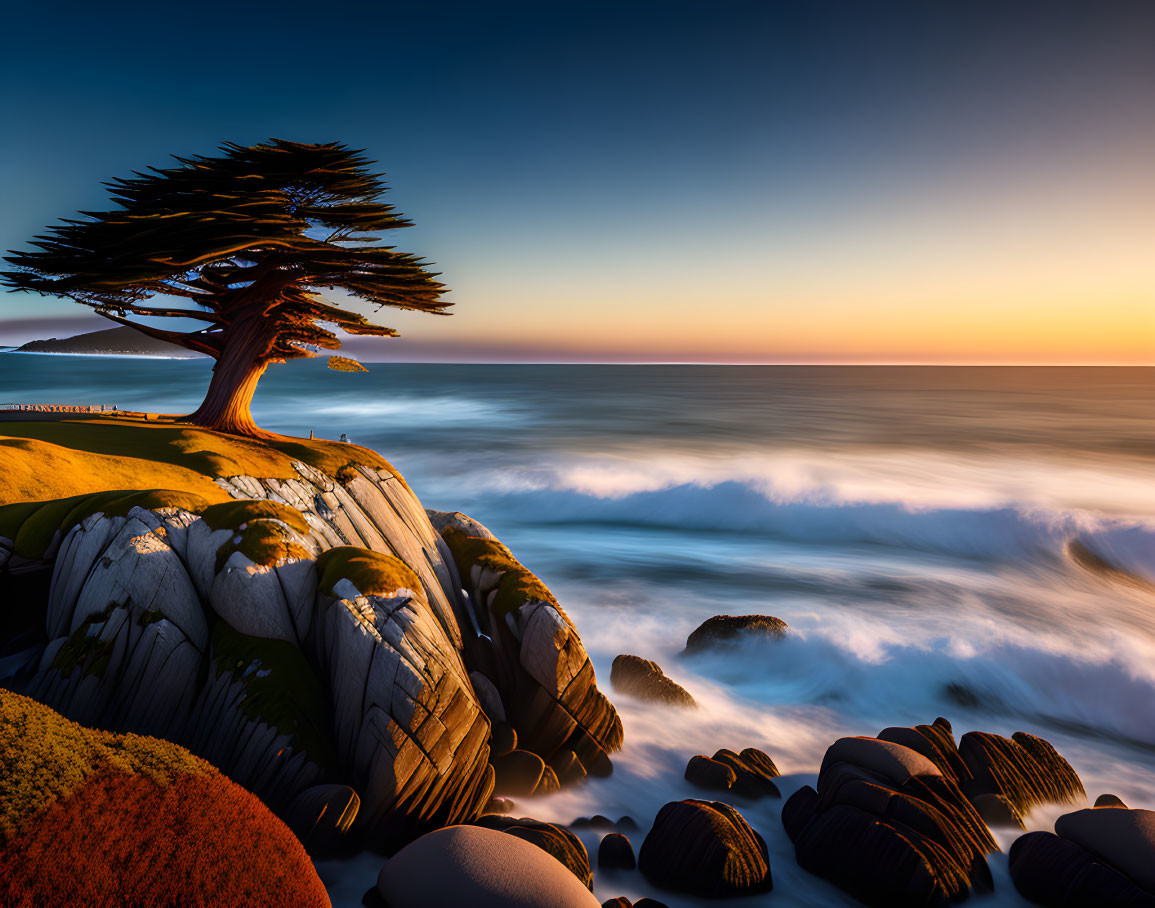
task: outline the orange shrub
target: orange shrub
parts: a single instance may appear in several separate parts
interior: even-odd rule
[[[146,776],[107,771],[90,778],[75,792],[46,811],[0,850],[0,903],[11,906],[131,904],[157,906],[329,906],[327,894],[299,841],[257,798],[223,776],[182,776],[164,786]]]
[[[329,906],[327,894],[299,840],[260,800],[183,748],[159,739],[86,729],[28,698],[0,689],[0,905],[22,908],[62,905],[245,906]]]

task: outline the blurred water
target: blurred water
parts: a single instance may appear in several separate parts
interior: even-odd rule
[[[664,801],[696,794],[680,777],[689,756],[719,748],[764,747],[785,771],[784,795],[812,779],[825,748],[835,737],[948,716],[957,730],[1029,731],[1051,739],[1079,770],[1092,796],[1112,790],[1134,806],[1155,807],[1155,437],[1155,370],[1125,368],[927,368],[371,365],[369,375],[328,372],[319,362],[273,366],[261,383],[253,410],[262,426],[286,433],[336,438],[343,432],[389,457],[429,507],[465,511],[489,526],[552,588],[577,624],[605,686],[613,656],[626,651],[658,660],[702,705],[686,713],[615,698],[626,724],[626,743],[612,778],[520,806],[517,813],[566,822],[581,814],[633,815],[644,827]],[[0,355],[0,402],[93,402],[166,412],[191,411],[208,383],[208,362]],[[738,805],[771,845],[776,905],[843,905],[845,897],[794,867],[778,818],[780,802]],[[787,640],[690,658],[679,655],[689,631],[714,613],[776,614],[792,627]],[[357,904],[381,863],[369,858],[322,868],[338,903]],[[648,894],[643,880],[630,874],[598,880],[598,896]],[[996,856],[997,893],[977,904],[1020,904]],[[1031,828],[1048,828],[1057,811],[1040,810],[1030,817]],[[671,906],[696,903],[662,894]]]

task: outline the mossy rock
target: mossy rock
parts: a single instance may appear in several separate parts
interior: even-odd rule
[[[470,536],[454,528],[447,528],[442,534],[461,573],[466,576],[474,565],[502,575],[497,586],[497,591],[489,607],[493,614],[500,618],[518,611],[526,602],[539,601],[553,606],[572,627],[572,623],[545,584],[515,558],[507,547],[498,541]]]
[[[417,595],[422,595],[421,581],[409,566],[396,557],[353,546],[340,546],[322,552],[316,561],[319,577],[318,590],[335,597],[334,586],[342,579],[348,579],[362,596],[377,595],[389,598],[400,589],[406,589]]]
[[[294,530],[302,534],[308,534],[310,529],[301,512],[286,504],[265,499],[228,500],[206,507],[199,513],[211,529],[238,529],[246,524],[262,520],[279,520]]]
[[[263,723],[292,738],[295,748],[307,754],[310,760],[330,772],[336,772],[337,760],[330,730],[329,695],[306,659],[295,645],[285,641],[242,634],[223,621],[217,621],[212,628],[212,654],[218,672],[229,675],[244,688],[245,694],[238,706],[246,718],[256,723]]]

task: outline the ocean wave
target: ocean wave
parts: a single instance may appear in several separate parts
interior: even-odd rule
[[[963,557],[1010,561],[1046,559],[1072,560],[1071,544],[1077,542],[1114,569],[1155,579],[1155,524],[1140,520],[1110,517],[1088,511],[1005,506],[992,508],[913,508],[904,503],[839,503],[828,501],[784,501],[747,482],[729,481],[713,485],[686,484],[614,497],[600,497],[573,490],[545,488],[503,492],[499,504],[501,512],[522,521],[540,523],[605,523],[686,530],[756,533],[797,542],[821,546],[878,545]]]

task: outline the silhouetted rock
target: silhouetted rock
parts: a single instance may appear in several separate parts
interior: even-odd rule
[[[1009,849],[1009,869],[1014,886],[1025,899],[1048,908],[1155,908],[1155,895],[1141,888],[1125,875],[1074,842],[1048,832],[1036,831],[1020,836]]]
[[[831,881],[865,903],[894,906],[940,905],[965,896],[972,888],[989,889],[993,885],[984,854],[998,849],[984,823],[951,777],[925,754],[892,741],[861,737],[839,739],[825,753],[816,790],[804,785],[785,803],[782,814],[783,825],[795,846],[799,866]]]
[[[1117,807],[1126,807],[1127,805],[1116,795],[1108,793],[1104,793],[1099,796],[1094,803],[1094,807],[1098,808]]]
[[[572,821],[569,826],[576,829],[592,829],[605,831],[606,830],[612,831],[618,828],[619,824],[602,815],[599,814],[592,817],[579,817]]]
[[[467,905],[471,908],[599,908],[600,904],[592,894],[565,866],[533,844],[502,832],[477,826],[450,826],[425,835],[406,846],[384,864],[376,886],[390,908],[427,908],[439,905]]]
[[[616,897],[602,903],[602,908],[632,908],[632,904],[630,900],[625,897]]]
[[[771,758],[762,751],[754,748],[746,748],[739,754],[727,749],[719,749],[713,756],[713,760],[731,768],[736,776],[730,788],[734,793],[752,799],[766,796],[781,797],[776,784],[772,780],[779,775],[778,769]]]
[[[988,793],[977,795],[971,799],[973,806],[988,826],[996,828],[1012,828],[1025,829],[1022,817],[1019,812],[1011,802],[1002,795]]]
[[[598,851],[598,869],[621,870],[632,870],[636,868],[637,863],[633,848],[628,838],[620,833],[610,833],[602,837]]]
[[[682,687],[666,676],[658,664],[634,655],[621,654],[614,659],[611,669],[611,685],[620,692],[651,702],[661,702],[678,706],[696,706],[693,697]]]
[[[687,637],[685,652],[697,652],[720,643],[729,643],[752,639],[778,639],[784,636],[787,627],[786,623],[775,617],[762,615],[744,615],[740,616],[720,615],[708,619]]]
[[[1155,894],[1155,810],[1116,808],[1088,808],[1063,815],[1055,822],[1055,831],[1061,837],[1073,842],[1122,873],[1147,892]]]
[[[654,884],[666,888],[707,897],[733,896],[768,892],[773,886],[765,842],[733,807],[720,802],[685,800],[666,804],[657,815],[652,828],[643,841],[638,857],[639,870]]]

